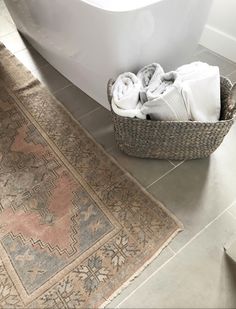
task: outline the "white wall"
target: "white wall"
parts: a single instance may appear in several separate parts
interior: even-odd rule
[[[201,38],[200,43],[206,47],[236,62],[236,0],[213,0],[213,4],[210,12],[207,24]]]

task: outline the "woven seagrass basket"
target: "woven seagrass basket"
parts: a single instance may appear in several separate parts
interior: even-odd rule
[[[229,98],[232,87],[232,83],[225,77],[221,77],[221,116],[219,122],[208,122],[186,121],[181,122],[175,121],[161,121],[145,120],[134,118],[123,117],[118,115],[111,109],[112,118],[114,126],[114,134],[116,142],[120,150],[129,155],[137,157],[179,160],[185,160],[202,158],[207,157],[217,149],[230,129],[234,122],[235,108],[230,102]],[[111,104],[112,95],[111,91],[114,80],[110,79],[108,83],[108,99]]]

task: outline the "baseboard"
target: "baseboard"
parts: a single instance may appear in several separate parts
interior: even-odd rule
[[[206,25],[200,40],[200,44],[227,58],[231,60],[232,61],[236,62],[236,37],[234,37],[226,33],[221,31],[218,29],[208,25]]]

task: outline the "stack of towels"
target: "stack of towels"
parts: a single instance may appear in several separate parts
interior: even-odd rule
[[[220,117],[221,106],[220,93],[220,77],[219,68],[215,66],[211,66],[206,63],[200,62],[194,62],[180,67],[175,71],[165,73],[162,67],[156,63],[151,64],[141,69],[136,75],[130,72],[124,73],[119,76],[113,85],[112,90],[112,108],[114,112],[121,116],[134,118],[147,119],[148,115],[152,120],[173,121],[190,121],[213,122],[218,121]]]

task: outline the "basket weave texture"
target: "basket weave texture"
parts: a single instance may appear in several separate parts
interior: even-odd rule
[[[217,149],[230,129],[234,122],[235,108],[232,104],[229,99],[232,84],[226,77],[221,77],[221,116],[219,122],[175,121],[161,121],[145,120],[134,118],[123,117],[118,115],[111,109],[112,120],[114,125],[114,135],[118,148],[125,153],[131,156],[146,158],[168,159],[175,160],[185,160],[202,158],[207,157]],[[112,97],[112,87],[114,80],[110,79],[108,83],[108,99],[110,104]]]

